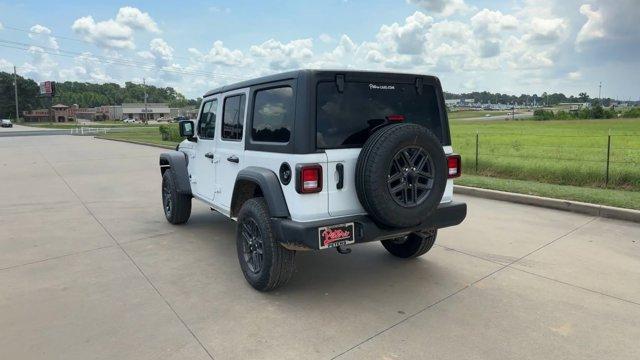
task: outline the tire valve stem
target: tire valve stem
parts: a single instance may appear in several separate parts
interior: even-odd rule
[[[341,254],[347,254],[351,253],[352,249],[350,247],[346,247],[346,246],[341,245],[336,247],[337,252]]]

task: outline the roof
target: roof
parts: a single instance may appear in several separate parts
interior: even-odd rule
[[[54,108],[67,108],[69,107],[63,104],[57,104],[51,107]]]
[[[276,74],[266,76],[254,79],[247,80],[231,84],[216,88],[207,92],[204,96],[207,96],[232,90],[247,87],[256,85],[260,84],[289,79],[297,78],[300,72],[304,71],[306,70],[295,70],[292,71]]]
[[[123,103],[122,106],[123,108],[127,107],[140,108],[144,108],[146,104],[142,103]],[[166,108],[168,107],[168,103],[147,103],[146,106],[148,108],[152,108],[159,107]]]
[[[216,88],[207,92],[204,96],[205,97],[215,94],[266,83],[291,79],[295,79],[304,74],[310,74],[308,75],[327,73],[358,74],[358,75],[369,74],[380,76],[398,75],[404,77],[431,77],[433,76],[422,74],[416,74],[395,72],[367,71],[348,69],[300,69],[298,70],[290,71],[257,78],[231,84]]]

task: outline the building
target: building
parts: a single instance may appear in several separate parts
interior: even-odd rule
[[[28,111],[24,111],[23,114],[25,121],[32,122],[64,122],[75,121],[77,118],[77,114],[79,109],[77,105],[67,106],[63,104],[57,104],[52,106],[51,105],[51,109],[39,109]]]
[[[145,105],[144,103],[123,103],[121,107],[122,107],[122,119],[151,120],[157,120],[161,118],[168,118],[171,112],[167,103],[149,103]]]

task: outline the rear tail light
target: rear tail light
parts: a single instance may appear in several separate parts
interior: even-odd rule
[[[448,177],[449,178],[456,178],[460,176],[461,176],[461,156],[457,154],[447,155]]]
[[[389,115],[385,118],[390,122],[402,122],[405,120],[405,116],[404,115],[396,114],[392,114],[394,115]]]
[[[322,191],[322,167],[318,164],[297,164],[296,181],[296,188],[297,192],[302,194],[315,193]]]

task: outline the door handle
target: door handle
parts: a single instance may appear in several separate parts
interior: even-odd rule
[[[232,155],[227,158],[228,162],[239,163],[239,159],[236,155]]]
[[[214,158],[214,154],[211,152],[209,152],[204,155],[207,158],[212,159]]]
[[[344,167],[342,163],[338,163],[336,166],[336,170],[338,174],[338,181],[336,185],[336,189],[340,190],[341,189],[344,187]]]

